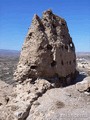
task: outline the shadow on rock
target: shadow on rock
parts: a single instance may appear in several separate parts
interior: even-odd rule
[[[75,84],[79,82],[83,81],[84,78],[88,76],[87,75],[83,73],[79,73],[81,74],[78,74],[76,79],[74,80],[73,84]]]

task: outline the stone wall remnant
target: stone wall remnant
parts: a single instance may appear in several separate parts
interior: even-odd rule
[[[76,60],[75,47],[71,37],[70,36],[66,21],[62,18],[54,14],[53,13],[51,10],[46,10],[48,11],[43,12],[43,15],[41,19],[38,15],[34,15],[31,26],[28,31],[26,38],[23,45],[21,53],[19,62],[17,68],[17,69],[15,72],[14,77],[16,80],[20,80],[22,81],[28,78],[39,78],[37,77],[44,78],[52,78],[56,77],[61,78],[66,78],[68,81],[75,77],[76,71]]]

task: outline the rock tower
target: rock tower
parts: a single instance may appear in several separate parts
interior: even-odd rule
[[[16,80],[20,80],[22,81],[28,78],[56,78],[56,77],[60,79],[58,80],[65,81],[69,81],[75,77],[76,71],[76,60],[75,49],[74,44],[71,37],[70,36],[66,21],[60,17],[54,14],[53,13],[51,10],[48,10],[44,12],[42,17],[41,19],[38,15],[34,15],[31,26],[28,31],[26,38],[23,45],[21,53],[19,62],[17,68],[17,69],[15,72],[14,77]]]

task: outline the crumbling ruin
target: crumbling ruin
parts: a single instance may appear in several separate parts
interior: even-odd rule
[[[13,92],[9,95],[9,97],[5,97],[5,101],[4,105],[2,104],[2,101],[0,105],[0,119],[3,119],[3,120],[29,120],[32,119],[32,120],[40,120],[41,119],[45,120],[48,119],[51,116],[52,117],[52,115],[54,116],[55,114],[52,114],[52,113],[57,113],[57,105],[60,106],[58,108],[61,108],[61,105],[64,106],[64,103],[59,100],[61,98],[61,100],[64,100],[64,102],[67,102],[66,99],[70,99],[68,101],[72,100],[71,98],[74,98],[74,97],[66,97],[68,96],[66,91],[63,91],[64,92],[63,95],[64,95],[65,99],[63,98],[62,94],[59,94],[62,93],[61,89],[59,89],[60,90],[60,93],[58,94],[57,88],[55,94],[53,94],[54,97],[51,97],[51,99],[54,99],[48,103],[48,102],[46,108],[43,107],[43,108],[40,108],[41,109],[41,111],[39,111],[38,107],[40,105],[41,106],[42,103],[40,103],[38,101],[39,100],[39,97],[43,96],[47,91],[55,87],[59,87],[64,85],[64,86],[71,83],[71,80],[74,80],[75,77],[76,75],[76,55],[75,55],[75,49],[72,39],[69,34],[68,28],[66,23],[65,20],[53,14],[51,10],[48,10],[43,13],[43,17],[42,18],[40,18],[37,15],[34,15],[34,17],[30,29],[29,30],[22,48],[20,59],[16,71],[15,71],[14,78],[16,80],[15,83],[13,83],[12,90],[11,91]],[[73,107],[71,103],[71,106],[70,105],[68,105],[70,103],[68,102],[68,104],[65,103],[66,109],[65,111],[67,110],[67,107],[68,107],[69,110],[71,108],[71,106]],[[80,89],[81,91],[82,85],[80,85],[80,83],[77,85],[77,89]],[[49,100],[48,98],[53,95],[52,94],[50,96],[46,97],[45,99]],[[76,97],[75,100],[73,99],[74,103],[77,99]],[[44,107],[46,105],[46,103],[43,104]],[[44,113],[42,112],[42,110],[44,108]],[[73,89],[72,88],[70,88],[72,92]],[[4,98],[3,96],[1,96],[2,97],[1,100]],[[46,112],[46,110],[45,109],[48,109],[48,111]],[[84,90],[86,90],[86,85]],[[49,105],[49,109],[48,109],[48,105]],[[54,109],[56,110],[53,112]],[[55,116],[56,119],[58,118]],[[71,93],[70,93],[70,96],[71,96]],[[60,96],[60,98],[58,98]],[[58,109],[59,111],[60,109]],[[46,94],[49,95],[49,94]],[[39,114],[36,114],[39,113]],[[44,101],[44,99],[43,100]]]
[[[75,79],[76,71],[76,60],[75,49],[74,44],[71,37],[70,36],[66,21],[63,19],[54,14],[53,14],[51,10],[48,10],[44,12],[42,17],[41,19],[38,15],[34,15],[31,26],[29,29],[24,43],[22,49],[19,62],[17,68],[16,73],[15,71],[14,77],[16,80],[20,80],[22,81],[28,78],[59,78],[60,82],[66,83],[64,82],[70,82],[74,77]]]

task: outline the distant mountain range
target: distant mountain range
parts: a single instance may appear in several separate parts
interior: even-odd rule
[[[19,56],[20,55],[20,51],[16,50],[8,50],[0,49],[0,55],[1,57],[6,56]]]
[[[16,50],[10,50],[0,49],[0,54],[1,58],[3,56],[19,56],[20,55],[20,51]],[[79,56],[90,56],[90,52],[76,52],[76,55]]]
[[[90,56],[90,52],[76,52],[76,55],[79,56]]]

